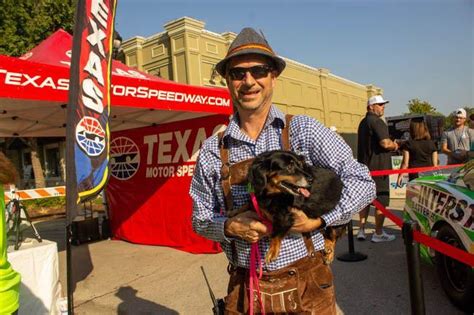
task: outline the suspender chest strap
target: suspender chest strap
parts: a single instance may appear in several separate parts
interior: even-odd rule
[[[218,132],[218,140],[221,160],[222,164],[221,171],[221,184],[224,192],[225,206],[227,211],[231,211],[233,207],[233,200],[231,190],[231,185],[245,185],[247,182],[247,174],[252,163],[255,158],[252,158],[238,162],[234,164],[230,165],[229,160],[229,146],[223,138],[223,132]],[[290,151],[290,139],[289,126],[293,115],[286,114],[285,119],[286,123],[282,131],[282,138],[281,136],[283,150]]]

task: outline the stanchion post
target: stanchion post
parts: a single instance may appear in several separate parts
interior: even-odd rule
[[[419,226],[417,222],[410,220],[403,223],[402,230],[402,234],[404,239],[406,251],[408,271],[410,291],[411,313],[415,315],[424,315],[425,313],[424,295],[422,279],[420,268],[420,255],[419,244],[414,240],[413,231],[419,231]]]
[[[367,259],[367,255],[359,252],[355,252],[354,249],[353,228],[352,219],[347,226],[348,231],[347,232],[348,236],[349,252],[345,253],[342,254],[337,256],[337,259],[341,261],[351,262],[355,262],[360,261]]]
[[[67,223],[66,230],[66,260],[67,266],[66,264],[67,272],[67,289],[68,311],[68,315],[74,315],[73,289],[72,265],[72,250],[71,246],[72,236],[72,227],[71,223]]]

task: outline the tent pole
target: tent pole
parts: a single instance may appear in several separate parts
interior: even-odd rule
[[[72,250],[71,246],[72,234],[72,226],[71,224],[67,224],[66,229],[66,260],[67,260],[66,264],[67,278],[67,291],[68,309],[68,313],[69,315],[73,315],[74,313],[73,289],[72,268]]]

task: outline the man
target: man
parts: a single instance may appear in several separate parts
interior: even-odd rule
[[[474,140],[474,130],[466,126],[465,126],[467,114],[463,108],[458,108],[453,114],[453,128],[443,132],[441,140],[441,151],[447,155],[448,159],[448,164],[458,164],[467,162],[468,157],[468,153],[470,150],[471,144]]]
[[[384,111],[386,104],[390,102],[379,95],[369,97],[367,105],[367,113],[364,119],[360,122],[358,130],[358,161],[368,166],[369,170],[384,170],[391,169],[391,151],[395,151],[399,148],[398,144],[389,138],[388,127],[383,119]],[[377,209],[375,211],[375,232],[372,237],[371,242],[380,242],[393,241],[396,237],[387,233],[383,230],[384,216],[382,212]],[[389,205],[389,175],[374,177],[377,193],[377,200],[385,206]],[[359,226],[359,231],[357,235],[357,240],[366,240],[365,227],[370,207],[367,207],[359,212],[360,219]]]
[[[288,275],[299,273],[299,286],[304,285],[308,288],[298,294],[297,300],[281,301],[292,307],[300,303],[300,310],[317,311],[321,314],[335,314],[335,298],[330,267],[322,263],[323,238],[319,230],[325,226],[347,224],[353,214],[371,202],[375,196],[375,187],[366,167],[354,160],[350,149],[342,139],[314,119],[306,116],[293,116],[289,128],[291,149],[305,156],[307,162],[333,170],[340,176],[344,186],[341,200],[335,209],[318,219],[308,219],[301,210],[294,211],[295,223],[291,231],[311,236],[303,238],[300,234],[293,234],[284,238],[279,255],[276,260],[264,265],[264,276],[260,281],[288,280]],[[273,91],[278,77],[285,67],[285,61],[276,55],[265,39],[251,28],[244,28],[230,46],[226,57],[216,65],[216,69],[226,80],[236,111],[220,141],[228,147],[230,164],[252,158],[264,152],[282,148],[282,130],[286,124],[284,115],[272,102]],[[226,216],[224,195],[221,185],[221,160],[218,136],[213,136],[205,141],[200,151],[190,189],[190,195],[193,200],[193,228],[198,234],[220,243],[229,261],[230,278],[226,303],[226,314],[246,313],[249,309],[246,286],[248,282],[250,244],[257,242],[263,257],[269,248],[268,229],[253,211],[248,211],[230,218]],[[238,209],[249,202],[249,194],[245,186],[233,185],[231,191],[234,209]]]
[[[474,113],[471,113],[469,117],[469,121],[468,126],[469,124],[469,128],[474,129]]]
[[[14,271],[7,259],[7,243],[5,214],[5,205],[3,185],[6,184],[13,183],[17,176],[16,170],[13,165],[1,151],[0,153],[0,232],[0,314],[16,314],[19,307],[19,294],[21,278],[19,273]]]

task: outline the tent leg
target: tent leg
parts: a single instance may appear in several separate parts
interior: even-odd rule
[[[72,226],[73,225],[69,224],[66,227],[66,243],[67,275],[67,291],[68,309],[68,313],[69,315],[73,315],[74,313],[73,290],[72,267],[72,250],[71,246],[72,234]]]

